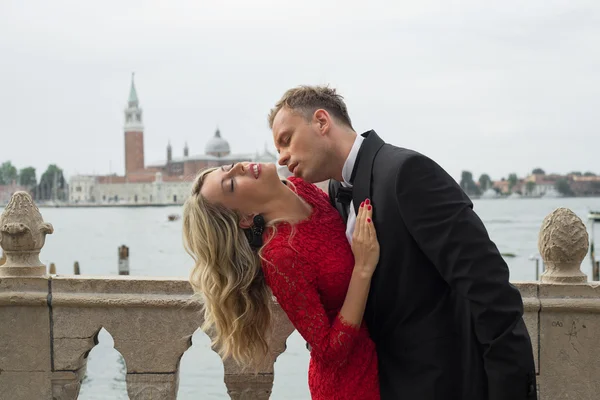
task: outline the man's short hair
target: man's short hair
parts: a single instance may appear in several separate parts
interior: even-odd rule
[[[316,109],[324,109],[334,118],[339,122],[352,128],[351,120],[348,113],[347,108],[342,96],[336,93],[336,90],[325,86],[307,86],[305,85],[287,90],[282,97],[270,111],[268,118],[270,130],[272,129],[274,120],[277,113],[284,107],[301,114],[309,121]]]

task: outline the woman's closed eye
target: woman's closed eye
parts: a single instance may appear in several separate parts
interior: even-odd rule
[[[226,173],[230,171],[231,171],[235,164],[236,163],[233,163],[230,165],[221,166],[221,170]],[[232,192],[234,191],[234,179],[230,177],[230,181],[229,185],[230,185],[229,191]]]

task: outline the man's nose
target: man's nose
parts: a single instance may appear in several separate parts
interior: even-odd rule
[[[287,165],[287,164],[289,160],[289,154],[286,152],[282,152],[280,155],[278,162],[280,166],[281,164],[282,166]]]

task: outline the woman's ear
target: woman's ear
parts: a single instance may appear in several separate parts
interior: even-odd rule
[[[239,224],[240,228],[245,229],[247,229],[253,226],[253,219],[256,214],[252,215],[247,215],[241,218]]]

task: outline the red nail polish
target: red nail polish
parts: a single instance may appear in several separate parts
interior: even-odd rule
[[[369,212],[372,208],[371,206],[368,206],[368,207]]]
[[[366,205],[370,204],[370,200],[368,199],[366,199],[365,204],[368,204]]]
[[[370,223],[371,221],[371,219],[369,218],[367,218],[367,223]]]
[[[364,202],[365,201],[361,202],[360,207],[364,207]]]

